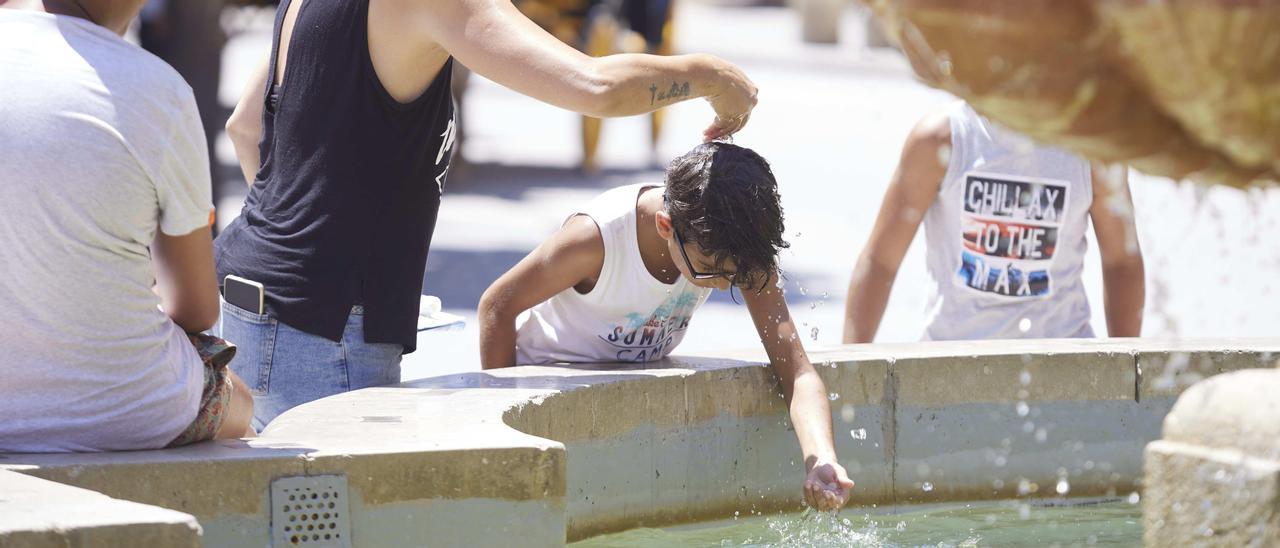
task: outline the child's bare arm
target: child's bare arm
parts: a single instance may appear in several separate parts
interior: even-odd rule
[[[1094,200],[1089,210],[1102,261],[1105,310],[1109,337],[1136,337],[1140,335],[1145,297],[1145,267],[1136,232],[1132,200],[1128,188],[1127,168],[1120,166],[1110,169],[1095,165],[1092,170]]]
[[[776,274],[760,293],[750,289],[743,291],[744,299],[769,358],[772,369],[780,381],[806,465],[807,476],[804,488],[805,498],[810,505],[821,510],[841,508],[849,498],[853,483],[837,460],[832,436],[831,417],[825,385],[808,359],[790,315],[781,290],[776,287]]]
[[[568,220],[562,228],[491,285],[481,298],[478,309],[478,321],[480,325],[481,368],[490,369],[516,365],[516,319],[519,314],[572,286],[587,292],[593,286],[603,265],[604,251],[603,239],[596,224],[588,217],[580,215]]]
[[[897,272],[926,212],[934,202],[948,167],[951,134],[948,116],[928,116],[915,126],[904,145],[899,163],[884,198],[872,232],[859,257],[850,279],[843,343],[872,343],[886,308]]]

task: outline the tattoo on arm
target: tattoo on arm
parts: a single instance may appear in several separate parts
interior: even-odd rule
[[[691,92],[690,83],[686,80],[683,84],[672,81],[670,87],[665,90],[660,90],[656,83],[652,84],[649,88],[651,95],[651,105],[661,101],[669,101],[690,96]]]

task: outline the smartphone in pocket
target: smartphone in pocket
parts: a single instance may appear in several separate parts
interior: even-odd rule
[[[264,313],[264,286],[260,283],[233,275],[228,275],[224,278],[223,291],[223,299],[230,304],[252,313],[260,315]]]

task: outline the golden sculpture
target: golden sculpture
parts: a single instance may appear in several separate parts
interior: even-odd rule
[[[874,9],[889,34],[900,44],[918,75],[930,84],[964,98],[985,115],[1041,141],[1059,145],[1100,161],[1126,163],[1151,174],[1238,186],[1280,181],[1280,0],[862,0]]]

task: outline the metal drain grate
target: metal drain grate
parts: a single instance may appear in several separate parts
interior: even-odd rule
[[[326,475],[322,476],[300,476],[275,479],[271,485],[271,516],[272,546],[279,548],[293,546],[351,548],[347,481],[345,475]]]

